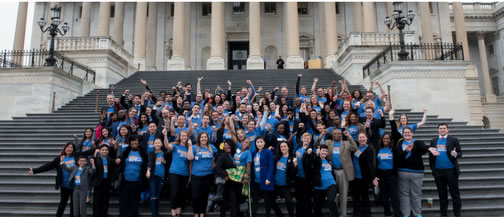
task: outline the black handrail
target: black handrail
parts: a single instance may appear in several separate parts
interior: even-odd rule
[[[423,43],[419,44],[413,44],[405,45],[405,50],[410,53],[406,61],[425,60],[438,60],[445,61],[460,60],[464,60],[463,52],[463,48],[462,44],[442,43]],[[382,51],[374,58],[365,65],[363,67],[363,78],[365,78],[371,74],[376,72],[392,61],[399,61],[398,53],[401,49],[401,45],[390,45]]]
[[[0,51],[0,68],[30,68],[37,67],[46,66],[46,59],[50,53],[46,50],[31,49],[33,50],[8,50]],[[95,83],[96,72],[70,58],[67,57],[55,51],[54,55],[56,62],[55,67],[69,74],[91,82]]]

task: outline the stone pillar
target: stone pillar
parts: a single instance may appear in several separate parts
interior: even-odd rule
[[[247,69],[264,69],[264,60],[262,57],[261,31],[260,24],[261,20],[260,7],[260,2],[250,2],[249,5],[250,12],[249,13],[249,47],[250,52],[249,56],[247,60]]]
[[[422,43],[434,43],[432,28],[431,13],[430,14],[429,2],[417,2],[420,14],[420,19],[422,35],[421,34],[422,39]]]
[[[452,4],[456,31],[456,42],[454,43],[462,43],[463,48],[464,60],[469,61],[470,59],[469,51],[465,21],[463,8],[461,2],[453,2]]]
[[[136,2],[136,11],[134,31],[134,47],[133,52],[134,60],[134,64],[137,68],[139,65],[139,70],[145,70],[146,44],[146,38],[147,16],[147,2]]]
[[[285,20],[285,29],[284,29],[286,40],[285,38],[286,44],[286,64],[285,69],[304,69],[304,59],[300,57],[299,42],[299,28],[298,19],[297,2],[284,2],[286,15]]]
[[[496,96],[493,92],[493,91],[490,74],[488,65],[488,61],[486,51],[485,36],[484,32],[478,32],[477,34],[479,53],[480,57],[481,69],[481,75],[483,79],[483,86],[484,94],[488,103],[494,103],[497,101]]]
[[[207,70],[222,70],[226,69],[224,55],[225,50],[224,21],[224,2],[212,2],[211,28],[211,48],[210,57],[207,62]]]
[[[324,21],[326,45],[326,52],[324,64],[324,68],[332,68],[334,64],[335,64],[337,60],[336,55],[338,48],[337,27],[336,14],[335,6],[336,2],[325,2],[322,3],[324,10],[324,15],[325,19]]]
[[[123,36],[124,16],[124,3],[122,2],[116,2],[115,4],[114,17],[114,25],[113,30],[111,34],[113,40],[122,47],[123,45]]]
[[[448,2],[437,2],[439,19],[440,19],[440,25],[444,27],[445,26],[451,28],[440,28],[441,30],[441,39],[443,43],[453,43],[451,25],[450,12]]]
[[[99,13],[98,33],[98,36],[109,36],[110,24],[110,13],[111,3],[109,2],[100,2]]]
[[[168,61],[167,66],[168,70],[185,70],[184,46],[185,42],[184,43],[185,38],[184,36],[185,18],[184,20],[185,12],[185,2],[174,2],[174,7],[173,33],[172,56],[170,60]]]
[[[352,12],[353,22],[353,32],[362,32],[363,30],[363,26],[362,15],[363,13],[362,2],[353,2]]]
[[[146,57],[146,69],[149,70],[155,71],[157,67],[156,66],[156,58],[157,36],[157,3],[153,2],[149,2],[147,22],[147,40],[146,42],[147,46],[146,52],[147,50]]]
[[[15,34],[14,39],[13,50],[23,50],[24,48],[24,44],[26,28],[27,14],[28,6],[28,2],[19,2],[18,8],[18,12],[17,16]]]
[[[82,5],[82,14],[80,26],[79,36],[84,37],[90,36],[91,18],[92,2],[83,2]]]
[[[364,2],[362,3],[363,13],[363,24],[364,28],[363,31],[366,32],[376,32],[376,22],[375,7],[374,2]]]

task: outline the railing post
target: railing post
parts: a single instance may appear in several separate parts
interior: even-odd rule
[[[54,90],[53,95],[52,100],[53,98],[52,102],[52,106],[51,113],[54,113],[55,111],[55,105],[56,97],[56,93]]]
[[[414,59],[413,48],[413,44],[410,44],[410,55],[412,62]],[[420,46],[422,46],[421,43]]]
[[[4,69],[6,66],[6,58],[7,50],[4,51],[3,59],[3,63],[2,64]]]
[[[95,112],[98,112],[98,108],[99,104],[98,106],[99,100],[99,90],[97,90],[96,93],[96,99],[95,108]]]
[[[387,85],[387,89],[388,93],[387,100],[389,101],[390,109],[394,108],[392,106],[391,96],[390,91],[391,85]]]
[[[444,60],[444,54],[443,43],[441,43],[441,60]]]
[[[461,54],[462,58],[463,61],[464,59],[464,57],[463,52],[464,54],[463,48],[464,50],[462,43],[460,44],[461,52],[462,56]]]
[[[35,63],[34,58],[35,60],[35,50],[32,50],[31,55],[32,53],[31,58],[31,67],[33,67]]]

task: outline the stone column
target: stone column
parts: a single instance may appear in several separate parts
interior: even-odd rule
[[[285,29],[284,29],[286,40],[285,38],[286,44],[286,64],[285,69],[304,69],[304,59],[300,57],[299,42],[299,26],[298,19],[297,2],[284,2],[286,15],[285,20]]]
[[[134,65],[138,67],[139,65],[139,70],[145,70],[146,44],[146,38],[147,16],[147,2],[136,2],[136,9],[134,39],[134,47],[133,51],[134,61]]]
[[[438,9],[440,20],[440,25],[444,27],[445,26],[450,28],[440,28],[441,30],[441,39],[443,43],[453,43],[451,25],[450,12],[448,2],[437,2]]]
[[[495,103],[497,101],[496,96],[493,92],[493,91],[490,74],[488,65],[488,61],[486,51],[485,36],[484,32],[478,32],[477,35],[479,52],[480,58],[481,70],[481,74],[483,82],[484,95],[485,95],[487,102],[491,103]]]
[[[153,2],[149,2],[147,22],[147,33],[148,31],[146,45],[147,43],[146,56],[146,69],[151,71],[155,71],[157,67],[156,66],[156,58],[157,36],[157,3]]]
[[[185,22],[184,18],[185,14],[185,2],[174,2],[174,6],[173,34],[172,55],[170,60],[168,61],[167,66],[168,70],[185,70],[184,46],[185,42],[184,32]]]
[[[374,2],[364,2],[362,3],[363,13],[363,20],[364,32],[376,32],[376,22],[375,7]]]
[[[420,19],[422,35],[421,34],[422,39],[422,43],[434,43],[432,28],[431,13],[430,14],[429,2],[417,2],[420,14]]]
[[[18,8],[18,12],[17,16],[15,34],[14,39],[13,50],[23,50],[24,48],[24,44],[26,28],[27,14],[28,6],[28,2],[19,2]]]
[[[464,60],[469,61],[470,59],[469,51],[465,21],[463,8],[461,2],[453,2],[452,4],[456,31],[456,42],[454,43],[462,43],[463,48]]]
[[[353,2],[352,12],[353,22],[353,32],[362,32],[363,30],[363,24],[362,17],[363,12],[362,3],[360,2]]]
[[[249,56],[247,60],[247,69],[264,69],[264,60],[262,57],[261,30],[260,26],[261,22],[260,6],[260,2],[250,2],[249,5],[249,47],[250,52]]]
[[[226,69],[224,55],[225,50],[224,21],[224,2],[212,2],[211,27],[211,48],[210,57],[207,62],[207,70],[222,70]]]
[[[82,15],[81,19],[79,35],[82,37],[85,37],[90,36],[91,18],[92,2],[83,2],[82,5]]]
[[[111,34],[113,40],[122,47],[123,45],[123,36],[124,16],[124,3],[122,2],[116,2],[115,4],[114,17],[114,23],[113,30]]]
[[[98,33],[98,36],[109,36],[110,24],[110,13],[111,3],[109,2],[100,2],[99,13]]]
[[[326,52],[324,64],[324,68],[332,68],[334,64],[335,64],[337,60],[336,55],[338,48],[337,27],[336,14],[335,6],[336,2],[325,2],[321,4],[324,8],[324,15],[325,19],[324,21],[326,45]]]

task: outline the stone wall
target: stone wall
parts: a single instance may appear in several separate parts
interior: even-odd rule
[[[8,120],[15,116],[24,116],[28,113],[51,113],[53,101],[54,100],[56,110],[76,97],[84,95],[96,87],[95,85],[79,78],[68,74],[56,68],[50,67],[41,67],[39,68],[11,69],[2,69],[2,73],[0,73],[0,101],[4,104],[0,108],[0,120]],[[53,92],[57,96],[53,99]]]

